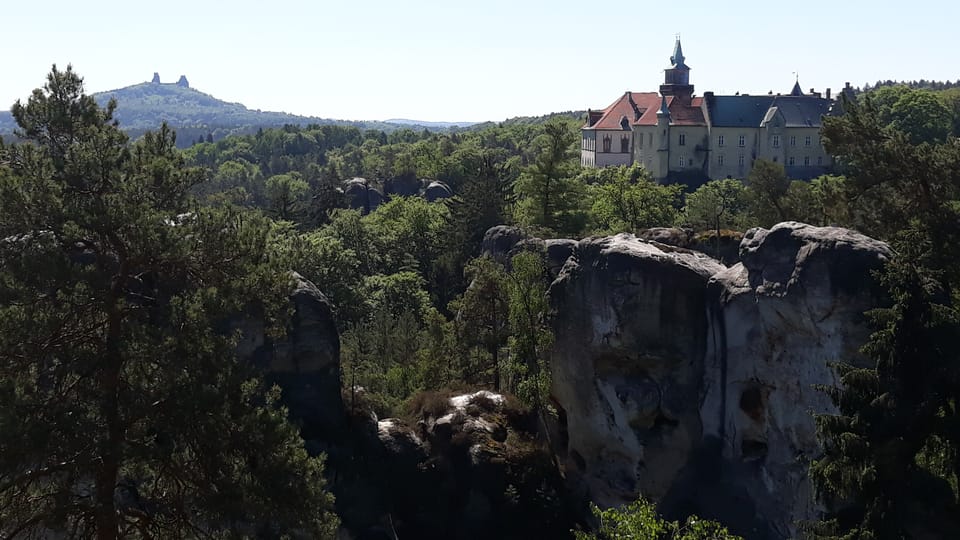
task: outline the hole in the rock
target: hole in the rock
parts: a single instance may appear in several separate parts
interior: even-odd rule
[[[744,439],[741,443],[741,453],[744,460],[755,461],[762,460],[766,457],[768,449],[767,442],[748,439]]]
[[[764,408],[763,397],[761,390],[755,387],[744,390],[741,395],[739,405],[741,410],[756,421],[762,420]]]

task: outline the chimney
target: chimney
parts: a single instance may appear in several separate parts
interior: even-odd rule
[[[816,94],[815,89],[813,88],[810,89],[810,94]]]
[[[825,94],[826,99],[831,99],[831,89],[826,87]]]

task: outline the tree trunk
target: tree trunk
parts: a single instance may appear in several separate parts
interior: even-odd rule
[[[114,303],[109,315],[107,343],[103,370],[100,375],[100,389],[102,396],[100,413],[106,426],[106,437],[101,446],[100,455],[101,462],[97,472],[96,481],[95,508],[98,540],[117,540],[119,522],[113,497],[118,475],[120,460],[120,444],[122,436],[122,428],[120,424],[118,391],[120,384],[120,370],[122,361],[119,349],[119,342],[121,330],[121,317]]]

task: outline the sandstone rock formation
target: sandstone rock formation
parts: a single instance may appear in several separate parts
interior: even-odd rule
[[[365,214],[372,212],[383,202],[383,195],[365,178],[356,177],[345,181],[343,190],[352,209],[360,210]]]
[[[698,233],[691,229],[685,229],[673,227],[654,227],[637,232],[637,236],[642,239],[672,246],[685,248],[700,252],[721,260],[724,264],[731,265],[739,262],[739,246],[742,236],[739,232],[727,230],[721,230],[720,241],[718,246],[715,231],[703,231]]]
[[[292,416],[302,427],[302,434],[312,452],[320,450],[309,445],[318,445],[320,440],[329,441],[343,428],[345,413],[340,391],[339,336],[329,301],[315,286],[297,273],[293,273],[290,300],[293,312],[286,337],[275,342],[266,335],[263,321],[255,318],[247,319],[242,329],[243,338],[238,346],[240,356],[253,362],[264,370],[268,383],[277,383],[282,390],[282,398]]]
[[[428,202],[433,202],[437,200],[448,198],[453,196],[452,190],[450,188],[446,183],[438,181],[431,181],[424,190],[424,196]]]
[[[555,327],[557,337],[552,358],[553,395],[560,407],[567,441],[559,454],[567,461],[567,474],[575,481],[582,480],[592,499],[606,506],[634,499],[638,492],[655,499],[665,496],[701,438],[699,399],[708,332],[706,306],[707,281],[725,267],[705,255],[640,240],[629,234],[582,240],[550,289],[552,307],[556,310]]]
[[[338,504],[343,518],[364,533],[382,528],[384,519],[370,514],[373,510],[390,516],[390,527],[399,538],[506,538],[513,539],[562,537],[572,526],[572,513],[564,511],[563,485],[548,449],[537,438],[535,417],[516,403],[515,399],[486,391],[459,395],[429,393],[421,395],[409,418],[372,419],[370,430],[374,437],[362,454],[375,457],[367,463],[363,476],[366,482],[338,492]]]
[[[770,228],[749,230],[741,244],[741,263],[711,278],[712,317],[701,413],[705,437],[717,439],[732,482],[741,487],[777,537],[792,537],[796,532],[794,521],[814,518],[816,512],[806,466],[819,452],[812,412],[833,411],[831,401],[814,385],[834,385],[838,382],[828,363],[843,359],[850,362],[861,358],[858,350],[870,334],[863,312],[881,303],[882,294],[870,274],[892,255],[887,245],[847,229],[810,226],[789,221]]]
[[[787,538],[796,534],[795,521],[813,517],[816,512],[805,466],[818,452],[811,411],[831,411],[831,403],[814,385],[837,382],[827,362],[855,358],[869,331],[862,313],[883,300],[870,274],[892,255],[886,245],[849,230],[813,227],[793,222],[747,232],[739,248],[742,262],[728,268],[701,254],[625,235],[581,240],[550,290],[558,339],[552,356],[553,394],[560,412],[558,452],[572,485],[600,504],[611,505],[633,499],[637,493],[656,499],[668,517],[691,513],[720,518],[748,538]]]
[[[483,254],[491,257],[509,269],[511,257],[522,251],[533,251],[541,253],[544,257],[544,261],[552,276],[556,277],[567,260],[573,253],[577,241],[570,239],[544,239],[533,237],[518,227],[501,225],[492,227],[486,232],[482,244],[482,250]]]

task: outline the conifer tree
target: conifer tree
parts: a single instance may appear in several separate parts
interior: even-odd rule
[[[203,175],[186,167],[167,126],[131,145],[113,120],[114,102],[102,109],[83,90],[82,80],[70,69],[53,68],[44,87],[12,108],[24,142],[0,150],[0,537],[137,538],[254,537],[330,537],[335,526],[330,496],[324,490],[322,459],[309,457],[298,434],[278,404],[278,391],[265,389],[250,366],[236,359],[236,331],[246,314],[261,316],[277,328],[290,282],[281,261],[270,257],[267,220],[226,207],[211,209],[194,204],[187,192]]]
[[[838,414],[816,416],[818,430],[825,454],[811,465],[812,480],[829,511],[826,520],[810,527],[811,537],[838,539],[954,538],[960,536],[960,318],[957,307],[960,273],[956,268],[960,255],[956,239],[960,236],[960,148],[954,140],[943,143],[913,143],[898,127],[885,124],[869,100],[864,105],[844,102],[845,116],[826,118],[823,132],[828,151],[837,156],[847,171],[856,220],[890,241],[896,255],[880,275],[892,305],[869,313],[876,330],[863,350],[867,363],[858,365],[848,359],[838,365],[839,388],[824,388],[838,408]]]

